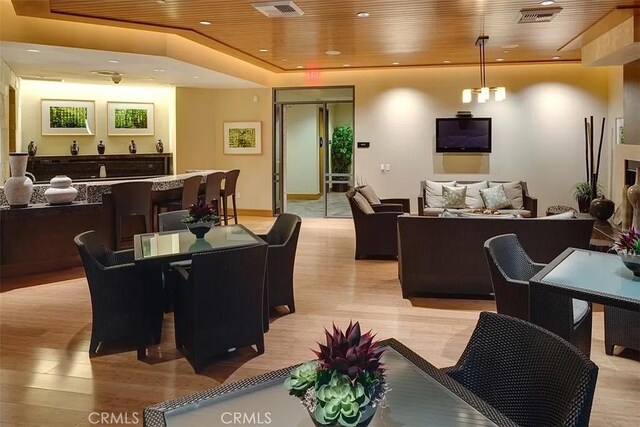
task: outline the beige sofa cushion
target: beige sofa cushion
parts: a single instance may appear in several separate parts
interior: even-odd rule
[[[367,200],[363,195],[358,192],[355,192],[353,199],[358,207],[360,208],[360,210],[366,214],[370,214],[375,212]]]
[[[523,190],[521,181],[515,181],[506,183],[492,182],[488,182],[489,187],[494,187],[502,185],[507,196],[511,200],[511,204],[514,209],[522,209],[524,206]]]
[[[484,208],[484,203],[481,197],[480,192],[481,189],[488,189],[488,181],[481,181],[476,183],[470,184],[464,184],[456,183],[456,186],[461,186],[463,185],[467,187],[465,201],[466,207],[474,209],[479,209]]]
[[[376,205],[381,204],[381,201],[371,186],[367,185],[366,185],[356,189],[356,191],[363,195],[370,205]]]
[[[445,182],[438,182],[426,180],[425,203],[425,207],[434,208],[441,208],[445,205],[442,196],[442,186],[445,185],[449,186],[454,187],[457,181]]]
[[[465,208],[466,191],[467,187],[466,186],[454,187],[446,186],[446,185],[442,187],[443,206],[446,208]]]

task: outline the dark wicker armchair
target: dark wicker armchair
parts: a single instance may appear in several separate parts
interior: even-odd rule
[[[361,259],[368,256],[379,257],[390,257],[397,258],[398,253],[397,220],[397,216],[403,214],[403,208],[401,204],[396,204],[386,205],[391,207],[391,211],[383,210],[367,213],[363,212],[353,199],[356,191],[350,191],[345,194],[349,201],[354,223],[356,238],[355,259]]]
[[[177,265],[173,270],[179,277],[181,282],[176,291],[175,311],[174,315],[176,347],[182,351],[197,373],[201,371],[212,357],[226,353],[229,349],[256,344],[258,353],[264,353],[263,320],[263,291],[266,268],[267,244],[256,245],[207,253],[194,254],[190,271]]]
[[[267,282],[265,296],[267,303],[267,309],[281,305],[286,305],[291,313],[295,313],[295,306],[293,284],[293,274],[297,244],[301,226],[301,217],[288,213],[282,213],[277,218],[274,224],[267,234],[258,236],[268,243],[268,253]]]
[[[522,320],[494,313],[482,312],[477,325],[466,348],[455,366],[442,370],[519,425],[536,427],[543,426],[588,426],[598,372],[598,367],[581,352],[568,342],[542,328]]]
[[[158,214],[158,224],[160,232],[167,231],[173,231],[186,230],[187,228],[185,224],[181,220],[188,212],[188,210],[177,210]]]
[[[107,248],[100,240],[94,231],[89,231],[74,237],[84,267],[90,292],[92,308],[92,331],[89,349],[90,356],[96,353],[101,342],[129,337],[135,337],[138,341],[139,357],[144,357],[144,351],[143,347],[150,336],[155,343],[160,342],[160,328],[153,331],[144,308],[144,281],[139,278],[138,271],[133,262],[134,257],[133,250],[126,250],[114,252]]]
[[[506,234],[497,236],[487,240],[484,246],[489,268],[498,313],[516,317],[526,321],[530,320],[529,307],[529,280],[546,265],[533,262],[524,250],[515,234]],[[558,309],[554,311],[553,322],[558,325],[553,331],[563,331],[560,335],[580,349],[588,356],[590,354],[591,340],[592,311],[591,303],[558,295],[555,303]]]
[[[605,351],[607,355],[613,355],[614,345],[618,345],[640,351],[640,312],[623,309],[605,305],[604,310],[605,340]]]

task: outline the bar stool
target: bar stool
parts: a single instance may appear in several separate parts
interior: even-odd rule
[[[221,195],[221,183],[225,176],[225,172],[215,172],[207,175],[206,179],[205,202],[209,202],[213,205],[216,215],[221,217],[220,201]]]
[[[202,175],[195,175],[190,177],[183,180],[182,195],[181,202],[169,202],[169,209],[170,211],[187,209],[193,204],[197,203],[200,185],[202,181]]]
[[[115,245],[116,250],[122,249],[122,243],[123,219],[127,217],[136,216],[143,216],[145,224],[145,233],[152,232],[151,223],[151,196],[152,182],[139,181],[137,182],[130,182],[111,185],[111,192],[114,203],[114,210],[115,216],[114,220],[115,230]]]
[[[235,169],[227,172],[225,178],[225,184],[224,189],[222,189],[220,193],[222,198],[223,206],[223,210],[222,214],[225,225],[228,225],[228,218],[234,218],[235,224],[238,224],[237,216],[236,199],[235,195],[236,191],[236,185],[237,181],[240,171],[239,169]],[[228,215],[227,204],[227,197],[231,196],[232,201],[233,215]]]

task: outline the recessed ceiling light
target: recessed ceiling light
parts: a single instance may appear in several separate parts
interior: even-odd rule
[[[393,62],[392,65],[400,65],[400,63],[398,62]]]
[[[508,53],[511,51],[507,50],[504,50],[503,53]]]
[[[155,69],[152,71],[157,72],[165,72],[165,70],[163,69]]]
[[[210,25],[212,25],[212,22],[205,20],[201,20],[203,21],[199,21],[199,24],[207,26]]]
[[[194,74],[193,78],[196,79],[201,78],[199,76],[195,75]]]
[[[41,51],[37,49],[27,49],[27,52],[35,53],[39,53]]]
[[[551,0],[544,0],[546,1],[542,1],[541,0],[540,5],[545,6],[547,6],[555,4],[555,1]]]
[[[114,59],[107,61],[110,63],[118,63],[121,61],[117,60],[112,60]]]
[[[558,60],[562,57],[558,56],[554,56],[553,58],[552,56],[552,60]]]
[[[288,60],[285,58],[283,58],[282,61],[285,62]]]
[[[325,53],[325,54],[333,56],[342,54],[340,53],[342,52],[335,50],[327,50]]]
[[[156,3],[161,4],[166,4],[166,0],[156,0]]]
[[[358,17],[363,18],[371,16],[369,12],[361,11],[363,12],[359,12],[355,15]]]
[[[443,63],[448,64],[452,62],[449,60],[444,60]]]
[[[297,66],[295,67],[299,69],[305,68],[301,65],[299,65]]]
[[[519,45],[517,44],[511,44],[507,45],[502,45],[501,48],[506,49],[515,49],[519,47]]]
[[[153,81],[156,79],[152,78],[148,78],[145,80],[149,81]]]
[[[349,67],[352,65],[348,64],[344,64],[341,66],[345,67]]]
[[[505,60],[502,58],[497,58],[496,60],[497,62],[501,62]]]
[[[259,52],[268,52],[269,50],[265,48],[261,48],[260,47]]]

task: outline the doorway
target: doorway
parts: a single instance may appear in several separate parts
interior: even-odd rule
[[[274,214],[285,212],[294,213],[302,217],[349,217],[351,213],[345,193],[353,188],[354,176],[354,118],[353,87],[337,88],[277,89],[274,94],[273,207]]]

